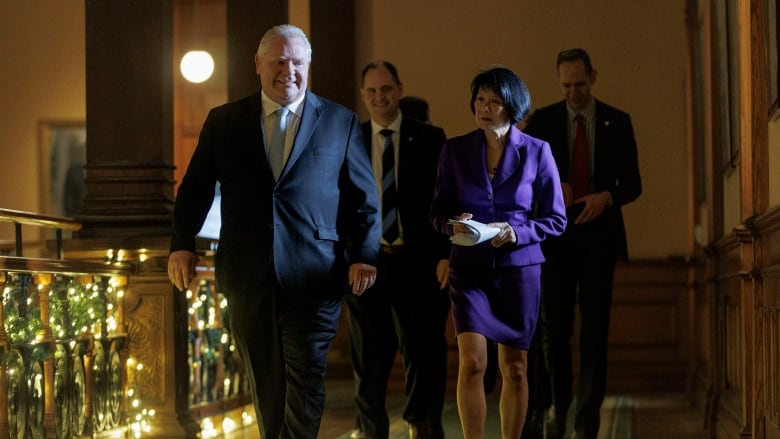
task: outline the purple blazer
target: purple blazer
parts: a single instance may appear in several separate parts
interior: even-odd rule
[[[557,168],[548,143],[529,136],[512,126],[508,134],[506,145],[493,181],[488,176],[486,164],[486,139],[481,129],[447,140],[439,159],[438,173],[430,215],[433,226],[442,233],[452,236],[452,227],[447,222],[463,213],[471,213],[474,220],[485,223],[506,222],[512,226],[517,237],[516,245],[508,244],[496,249],[487,241],[471,247],[453,245],[450,258],[450,267],[457,270],[472,271],[511,266],[525,266],[545,262],[539,243],[550,236],[558,236],[564,232],[566,224],[566,212]]]

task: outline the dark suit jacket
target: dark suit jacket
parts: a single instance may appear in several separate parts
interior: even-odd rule
[[[400,128],[400,140],[397,169],[398,179],[398,208],[404,244],[410,258],[419,258],[421,263],[433,263],[449,257],[450,245],[449,240],[434,229],[428,219],[428,215],[432,201],[438,158],[446,139],[445,133],[441,128],[403,116]],[[369,155],[371,154],[371,121],[366,121],[362,126]]]
[[[517,240],[516,244],[493,248],[488,241],[469,247],[454,245],[450,262],[451,267],[458,270],[478,272],[500,267],[536,265],[545,261],[540,245],[545,239],[562,234],[566,226],[566,213],[557,169],[547,143],[527,135],[513,126],[508,133],[505,148],[492,182],[487,172],[485,136],[481,129],[448,140],[441,155],[435,192],[430,218],[435,228],[444,234],[452,235],[452,228],[447,221],[464,213],[471,213],[474,220],[484,223],[506,222],[514,229]]]
[[[638,162],[637,147],[630,117],[627,113],[596,100],[595,117],[594,162],[595,192],[609,191],[612,197],[613,205],[606,209],[602,217],[597,221],[599,226],[608,231],[605,245],[613,245],[617,257],[624,260],[628,259],[627,241],[621,206],[635,200],[642,191]],[[568,182],[570,166],[568,131],[569,133],[566,100],[536,110],[530,118],[524,131],[533,136],[548,141],[551,146],[562,181]]]
[[[171,250],[195,250],[195,237],[202,225],[212,200],[216,181],[221,183],[221,228],[216,260],[217,287],[229,294],[258,294],[272,270],[282,288],[323,298],[339,298],[345,290],[348,264],[358,262],[376,264],[380,234],[377,190],[357,117],[354,112],[307,91],[299,127],[290,156],[278,182],[274,178],[266,156],[261,124],[262,114],[260,93],[212,109],[205,122],[195,151],[177,194],[174,216]]]

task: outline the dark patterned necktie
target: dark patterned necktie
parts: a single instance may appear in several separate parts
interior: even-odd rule
[[[576,199],[589,193],[589,151],[584,121],[584,117],[580,114],[575,117],[576,129],[572,157],[572,185],[573,199]]]
[[[384,144],[382,158],[382,222],[383,238],[388,244],[392,244],[399,236],[399,232],[397,210],[397,195],[395,173],[395,157],[392,136],[393,130],[386,129],[379,131],[384,137]]]

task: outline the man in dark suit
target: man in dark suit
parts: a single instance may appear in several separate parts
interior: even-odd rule
[[[381,196],[383,232],[376,284],[363,295],[345,297],[351,314],[349,319],[354,372],[356,384],[357,428],[352,437],[380,438],[387,439],[389,431],[389,422],[385,404],[388,378],[398,349],[404,358],[407,402],[403,413],[411,438],[443,438],[441,416],[446,383],[447,341],[444,334],[449,308],[449,297],[441,290],[447,283],[449,244],[447,238],[435,231],[428,220],[439,153],[446,139],[443,129],[402,115],[397,106],[404,90],[396,69],[390,62],[380,61],[368,64],[362,71],[361,96],[371,116],[362,126]]]
[[[178,289],[185,290],[196,269],[195,238],[211,205],[216,181],[221,184],[221,232],[215,263],[217,287],[227,296],[231,330],[248,371],[261,437],[271,439],[316,439],[325,399],[326,356],[336,332],[343,294],[350,283],[352,293],[359,296],[374,283],[380,235],[377,190],[356,113],[306,90],[312,48],[302,30],[289,24],[271,28],[262,38],[254,61],[261,85],[261,92],[212,109],[205,122],[197,146],[177,194],[168,275]]]
[[[591,90],[597,76],[587,53],[580,48],[560,52],[557,58],[558,78],[565,94],[565,100],[537,110],[530,118],[525,131],[529,134],[549,142],[560,174],[569,220],[566,232],[559,237],[546,240],[543,244],[546,261],[542,271],[543,283],[541,332],[552,392],[553,413],[547,423],[547,438],[561,438],[565,433],[566,415],[572,400],[572,364],[571,341],[576,303],[580,314],[580,372],[573,432],[577,438],[596,439],[599,427],[599,412],[606,390],[607,345],[614,272],[617,259],[628,260],[627,241],[621,207],[637,198],[642,190],[638,162],[637,147],[629,115],[592,97]],[[531,389],[542,393],[546,389]],[[528,382],[537,382],[533,377]]]

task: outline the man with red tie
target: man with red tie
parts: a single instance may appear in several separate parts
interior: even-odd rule
[[[597,74],[586,51],[577,48],[559,52],[557,59],[558,78],[565,95],[564,100],[537,110],[531,116],[524,132],[549,142],[558,167],[567,210],[568,224],[564,234],[544,241],[543,247],[546,260],[542,269],[542,308],[538,335],[541,339],[546,362],[536,361],[540,367],[535,378],[530,376],[531,390],[528,428],[533,428],[531,420],[542,419],[538,412],[549,404],[549,393],[551,388],[553,410],[547,422],[547,439],[564,438],[566,427],[566,414],[572,402],[572,363],[571,342],[575,312],[575,304],[579,304],[580,366],[574,421],[574,438],[596,439],[599,427],[599,413],[606,389],[607,345],[614,271],[617,259],[628,260],[627,241],[621,207],[637,198],[642,190],[638,162],[637,147],[629,114],[593,98],[591,93]],[[524,434],[524,438],[542,437],[538,435]],[[529,362],[533,362],[534,351],[529,352]],[[549,373],[549,389],[544,378]],[[537,349],[536,360],[541,355]]]

